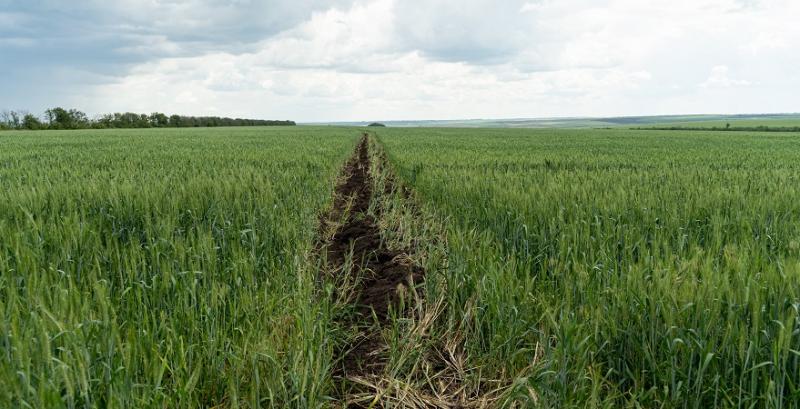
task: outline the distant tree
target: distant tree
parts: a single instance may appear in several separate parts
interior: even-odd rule
[[[95,128],[103,129],[110,128],[114,127],[114,123],[115,115],[113,114],[104,114],[99,116],[95,120]]]
[[[43,129],[43,125],[41,121],[35,115],[28,113],[22,118],[22,125],[21,125],[23,129],[32,130],[36,130]]]
[[[7,129],[20,129],[21,125],[21,120],[24,113],[11,110],[5,110],[0,113],[0,121],[4,124]]]
[[[76,129],[87,128],[90,123],[88,116],[83,112],[76,109],[70,109],[68,112],[72,122],[73,128],[71,129]]]
[[[167,127],[169,124],[169,119],[166,115],[162,113],[154,112],[149,116],[149,122],[151,127]]]
[[[370,127],[386,127],[386,125],[382,123],[375,122],[368,125]]]
[[[64,123],[67,121],[68,115],[67,111],[60,107],[54,107],[56,108],[47,109],[45,112],[45,117],[50,129],[64,129]]]
[[[124,112],[126,113],[121,113],[119,118],[118,127],[123,128],[135,128],[139,120],[139,115],[134,113],[128,112]]]
[[[20,112],[14,111],[10,111],[11,120],[10,125],[12,128],[16,129],[20,129],[22,122],[23,114]]]
[[[164,113],[154,112],[148,115],[129,112],[99,115],[90,120],[84,112],[74,109],[66,109],[59,107],[45,110],[44,117],[44,122],[25,111],[11,111],[7,110],[0,112],[0,129],[87,129],[169,127],[206,127],[229,126],[293,126],[297,124],[293,121],[265,120],[206,116],[201,117],[174,115],[168,116]]]
[[[3,110],[0,114],[0,127],[2,127],[2,129],[11,129],[10,123],[11,119],[11,111],[5,110]]]
[[[89,120],[84,112],[74,109],[66,110],[60,107],[45,110],[45,115],[50,128],[55,129],[79,129],[89,127]]]
[[[178,115],[171,115],[169,118],[169,126],[172,127],[180,127],[181,125],[181,117]]]
[[[151,127],[151,126],[148,114],[140,114],[137,123],[137,127],[140,128],[147,128]]]

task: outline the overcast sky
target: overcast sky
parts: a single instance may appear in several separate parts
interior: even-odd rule
[[[93,114],[116,111],[180,113],[319,121],[390,119],[442,119],[712,113],[800,112],[800,0],[299,0],[98,0],[74,1],[0,0],[0,109],[26,109],[38,114],[50,106],[75,107]]]

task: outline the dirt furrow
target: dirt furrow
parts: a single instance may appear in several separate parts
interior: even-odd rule
[[[424,278],[424,271],[411,262],[407,251],[388,249],[378,225],[381,215],[380,206],[369,207],[375,201],[374,195],[384,194],[384,191],[375,192],[373,188],[373,177],[370,172],[369,137],[365,134],[358,145],[355,154],[347,162],[344,169],[344,179],[336,188],[333,210],[322,221],[334,230],[333,235],[322,243],[321,252],[325,259],[325,269],[326,279],[345,287],[336,289],[342,292],[351,304],[351,312],[344,317],[340,323],[357,334],[341,353],[341,364],[334,372],[335,377],[346,380],[367,379],[380,376],[386,365],[386,345],[381,336],[379,329],[389,323],[390,312],[410,286],[420,284]],[[385,191],[392,191],[391,185]]]

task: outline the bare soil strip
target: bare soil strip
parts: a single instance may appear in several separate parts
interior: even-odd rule
[[[343,181],[336,187],[333,210],[323,220],[323,225],[336,227],[332,237],[321,245],[321,253],[325,258],[327,279],[337,283],[349,283],[354,287],[343,291],[351,291],[349,300],[353,305],[353,313],[346,316],[340,324],[355,330],[358,334],[354,341],[343,350],[341,364],[334,372],[335,377],[348,380],[369,378],[380,376],[386,364],[386,346],[378,329],[388,323],[390,309],[395,306],[409,287],[421,283],[425,276],[423,269],[413,264],[407,251],[401,250],[391,250],[386,247],[377,222],[381,216],[380,205],[369,211],[373,196],[385,192],[374,192],[372,176],[370,172],[369,138],[365,133],[354,154],[345,164]],[[392,191],[390,185],[385,191]]]

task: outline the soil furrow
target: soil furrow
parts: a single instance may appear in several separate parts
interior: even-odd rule
[[[332,237],[322,243],[321,253],[325,258],[326,279],[349,288],[337,288],[337,291],[348,292],[353,311],[341,319],[340,325],[350,328],[358,335],[341,352],[341,364],[334,371],[334,377],[347,380],[375,378],[381,375],[386,364],[386,346],[379,329],[389,323],[391,307],[396,305],[410,285],[419,285],[424,278],[424,271],[412,263],[407,251],[386,248],[378,223],[381,217],[380,206],[369,207],[375,201],[374,195],[379,195],[391,190],[392,186],[376,193],[373,187],[373,176],[370,172],[371,160],[368,135],[364,134],[354,154],[345,164],[344,179],[336,188],[333,209],[323,220],[326,225],[335,227]]]

